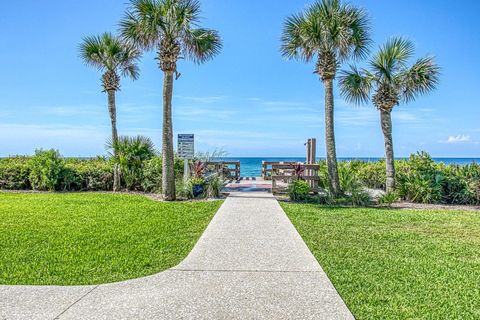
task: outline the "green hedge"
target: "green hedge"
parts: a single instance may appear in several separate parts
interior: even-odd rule
[[[464,165],[437,163],[426,152],[420,152],[412,155],[407,159],[395,161],[396,171],[396,192],[398,197],[404,200],[420,203],[480,205],[480,164],[475,163]],[[355,160],[348,162],[339,162],[339,172],[342,188],[348,192],[348,182],[352,180],[360,183],[365,187],[375,189],[385,189],[385,161],[367,162]],[[325,162],[320,161],[320,175],[324,181],[327,176]]]
[[[113,187],[113,164],[111,160],[104,157],[99,157],[92,159],[63,158],[56,150],[37,150],[32,157],[18,156],[0,159],[0,189],[7,190],[30,190],[53,191],[111,191]],[[135,171],[135,177],[125,177],[130,173],[124,172],[122,178],[122,185],[123,189],[150,192],[161,192],[162,162],[160,155],[140,163],[139,169]],[[180,178],[183,174],[183,160],[175,159],[175,175]]]

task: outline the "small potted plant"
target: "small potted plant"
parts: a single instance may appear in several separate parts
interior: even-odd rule
[[[192,193],[194,197],[197,197],[204,193],[205,180],[203,176],[204,174],[205,168],[205,164],[201,161],[199,160],[194,163],[193,168],[193,172],[194,176],[191,181],[192,187]]]

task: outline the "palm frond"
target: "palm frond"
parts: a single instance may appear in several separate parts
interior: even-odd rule
[[[135,80],[139,75],[139,70],[137,64],[140,58],[140,53],[134,46],[109,33],[105,33],[101,35],[86,37],[80,45],[80,55],[85,64],[93,66],[102,71],[106,71],[114,73],[120,73],[125,76],[128,76]]]
[[[178,45],[185,57],[189,58],[198,63],[204,62],[219,53],[222,47],[221,40],[217,31],[197,27],[200,21],[200,2],[197,0],[131,0],[131,4],[120,24],[120,32],[123,38],[129,41],[142,50],[148,50],[155,49],[162,50],[162,43],[170,49]]]
[[[352,54],[353,58],[358,60],[366,58],[370,51],[372,41],[370,37],[370,20],[367,13],[362,9],[349,6],[345,10],[350,20],[349,24],[349,28],[351,33],[350,37],[351,37],[350,41],[353,47]]]
[[[115,150],[118,156],[116,160],[121,161],[123,160],[127,163],[137,161],[141,161],[146,160],[151,158],[157,154],[154,144],[149,137],[138,135],[140,136],[120,136],[116,142],[112,142],[110,138],[106,143],[106,148],[112,156],[114,154],[113,150]]]
[[[161,40],[162,35],[165,31],[162,15],[163,8],[162,3],[164,1],[148,0],[131,0],[131,5],[119,23],[121,37],[139,48],[147,50],[153,49]]]
[[[348,101],[357,104],[367,103],[369,99],[372,88],[373,76],[366,71],[362,71],[354,66],[350,66],[350,70],[346,71],[342,71],[340,75],[339,80],[341,95]]]
[[[413,56],[415,48],[413,42],[403,37],[390,38],[383,46],[381,46],[378,52],[373,58],[370,63],[372,67],[378,75],[378,76],[384,80],[389,81],[393,79],[394,75],[407,65],[409,59]]]
[[[401,74],[402,80],[403,93],[402,97],[404,101],[408,102],[414,100],[417,96],[426,94],[435,89],[439,81],[440,69],[433,57],[425,57],[417,60],[411,67]]]
[[[105,67],[103,55],[103,47],[101,38],[98,36],[89,36],[84,38],[79,47],[80,57],[85,64],[95,67],[101,70]]]
[[[217,31],[206,29],[201,28],[197,29],[194,29],[187,33],[184,40],[185,44],[184,49],[185,55],[197,63],[202,63],[210,59],[219,54],[222,48],[222,42],[220,37]]]
[[[318,55],[321,60],[323,54],[330,59],[334,56],[337,61],[331,61],[336,65],[351,57],[358,58],[365,57],[369,51],[370,41],[370,23],[367,15],[365,11],[354,6],[342,4],[339,0],[317,0],[302,13],[290,16],[284,23],[281,52],[286,58],[297,58],[308,61],[312,59],[314,55]]]
[[[283,31],[281,39],[281,52],[284,57],[290,59],[296,59],[300,58],[304,60],[309,61],[312,57],[314,53],[312,49],[307,46],[307,42],[305,37],[307,26],[307,22],[303,14],[294,14],[286,19],[284,25]]]

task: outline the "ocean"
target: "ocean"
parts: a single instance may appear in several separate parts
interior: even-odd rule
[[[281,162],[279,161],[288,162],[305,162],[307,159],[300,157],[267,157],[263,158],[259,157],[227,157],[223,160],[230,161],[240,161],[241,177],[254,177],[261,176],[261,169],[262,161]],[[455,164],[464,165],[475,162],[480,163],[480,158],[433,158],[434,161],[438,162],[442,162],[446,164]],[[370,162],[381,160],[382,159],[373,157],[371,158],[338,158],[338,161],[343,161],[360,160]],[[319,160],[325,158],[316,158]]]

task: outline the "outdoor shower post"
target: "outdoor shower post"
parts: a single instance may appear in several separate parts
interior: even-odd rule
[[[306,144],[307,148],[307,153],[306,164],[308,165],[315,164],[316,162],[316,139],[314,138],[309,138]],[[307,176],[311,176],[314,174],[314,170],[307,169],[306,171],[305,169],[305,173]],[[310,181],[311,187],[314,187],[314,181]]]

